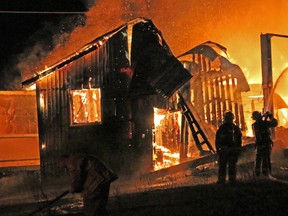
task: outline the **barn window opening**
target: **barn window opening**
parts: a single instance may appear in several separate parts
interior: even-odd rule
[[[101,92],[100,88],[90,88],[92,89],[71,90],[72,106],[72,123],[73,125],[82,124],[101,123]]]

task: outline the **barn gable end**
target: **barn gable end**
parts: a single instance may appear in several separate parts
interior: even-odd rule
[[[142,168],[147,171],[151,170],[153,165],[152,148],[153,107],[155,103],[155,97],[165,101],[178,89],[191,78],[191,75],[173,55],[160,32],[149,19],[140,18],[127,23],[89,43],[73,54],[61,60],[32,78],[21,83],[25,87],[36,85],[36,91],[38,115],[41,168],[42,173],[55,173],[59,169],[57,161],[62,153],[85,151],[97,155],[118,171],[123,172],[134,171]]]

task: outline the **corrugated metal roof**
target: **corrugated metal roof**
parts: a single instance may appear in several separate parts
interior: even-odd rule
[[[56,63],[47,69],[42,71],[35,76],[21,83],[23,87],[31,85],[40,79],[63,67],[98,48],[116,34],[128,26],[133,27],[132,34],[132,46],[129,55],[131,54],[131,60],[135,65],[133,73],[133,77],[130,84],[130,97],[137,97],[144,94],[147,95],[155,94],[156,92],[160,94],[165,98],[169,97],[186,82],[192,77],[192,76],[172,54],[169,47],[166,43],[159,30],[154,25],[151,20],[143,18],[139,18],[133,20],[102,36],[97,38],[84,46],[79,50]]]
[[[97,38],[85,45],[80,49],[77,51],[64,58],[52,65],[48,68],[40,72],[36,75],[22,82],[22,87],[25,87],[31,85],[40,79],[48,75],[56,70],[61,68],[86,54],[94,50],[99,48],[107,40],[120,31],[129,25],[133,25],[140,22],[147,22],[148,20],[149,19],[141,18],[137,18],[105,34]]]

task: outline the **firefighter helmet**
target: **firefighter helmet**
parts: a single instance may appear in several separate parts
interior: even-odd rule
[[[261,117],[261,113],[258,111],[253,111],[252,114],[252,119],[255,120],[259,119]]]
[[[225,111],[224,114],[223,118],[224,116],[224,121],[228,122],[232,122],[234,118],[234,115],[232,111]]]

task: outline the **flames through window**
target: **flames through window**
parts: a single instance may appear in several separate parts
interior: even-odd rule
[[[93,88],[89,89],[73,90],[71,91],[72,105],[72,124],[81,124],[100,123],[101,121],[101,92],[100,88]]]

